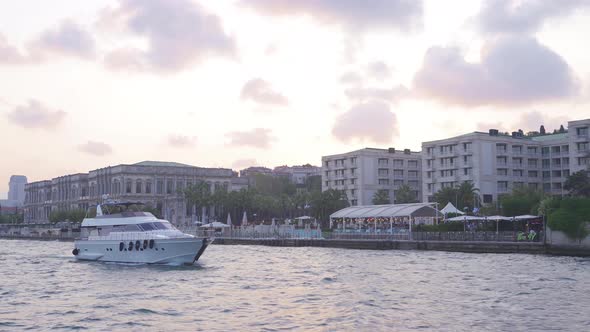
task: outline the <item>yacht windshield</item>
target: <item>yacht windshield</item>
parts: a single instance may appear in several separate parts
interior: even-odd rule
[[[164,230],[173,229],[173,228],[170,223],[164,222],[154,222],[152,223],[143,223],[136,225],[143,231]]]

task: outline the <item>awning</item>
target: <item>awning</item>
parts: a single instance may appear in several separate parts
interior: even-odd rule
[[[448,202],[446,206],[441,210],[441,213],[446,214],[452,213],[464,215],[465,213],[459,210],[450,202]]]

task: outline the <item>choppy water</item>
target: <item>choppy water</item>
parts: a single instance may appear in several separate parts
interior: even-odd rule
[[[383,331],[413,330],[462,331],[529,331],[552,330],[590,331],[590,259],[526,255],[453,253],[414,251],[369,251],[320,248],[288,248],[245,246],[210,246],[197,265],[189,267],[137,266],[74,261],[70,253],[73,243],[0,240],[0,330],[11,331],[25,329],[73,329],[143,331],[149,330],[206,331],[342,330]]]

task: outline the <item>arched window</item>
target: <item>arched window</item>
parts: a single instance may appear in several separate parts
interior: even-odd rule
[[[126,186],[125,193],[129,194],[132,193],[132,182],[129,178],[127,181],[126,179]]]

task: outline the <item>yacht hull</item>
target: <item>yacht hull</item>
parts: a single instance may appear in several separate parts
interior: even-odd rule
[[[74,255],[77,260],[129,263],[156,264],[171,264],[175,265],[192,264],[197,261],[211,241],[206,238],[175,238],[171,239],[154,239],[152,249],[149,245],[143,248],[144,240],[91,240],[77,241],[75,243]],[[135,244],[139,241],[139,247]]]

